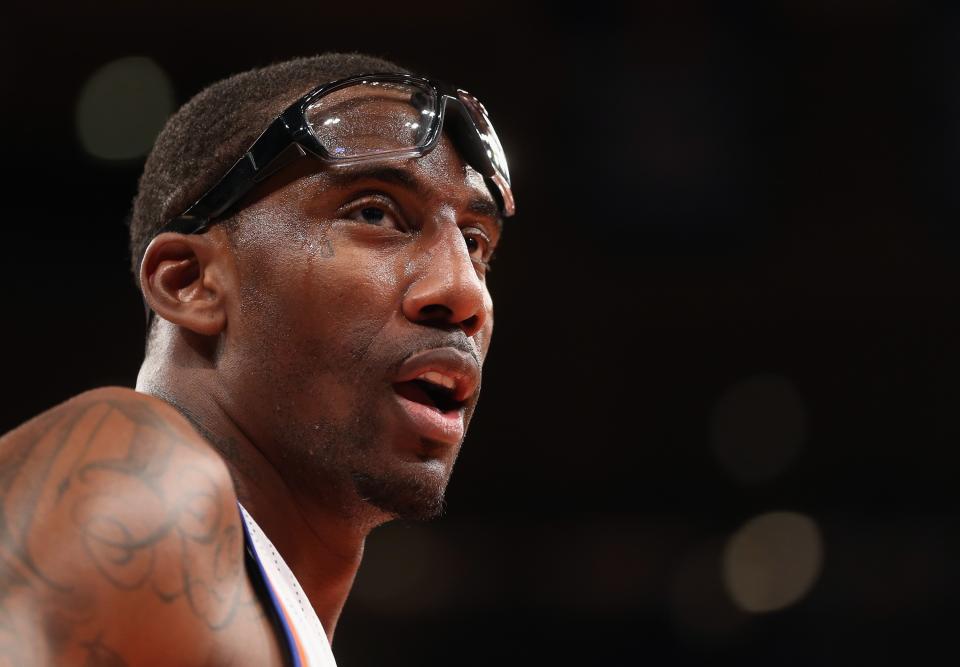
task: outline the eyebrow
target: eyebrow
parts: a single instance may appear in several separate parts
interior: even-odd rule
[[[322,173],[332,186],[339,187],[346,187],[358,180],[376,180],[401,186],[411,191],[418,196],[425,199],[429,196],[430,192],[424,182],[414,176],[407,170],[394,167],[370,166],[368,167],[344,167],[326,170]],[[503,222],[498,205],[490,199],[477,196],[471,199],[465,209],[472,214],[489,217],[497,224],[498,228],[502,228]]]
[[[468,204],[467,210],[472,213],[492,218],[496,221],[500,227],[503,223],[500,213],[499,208],[492,200],[477,197],[472,199]]]
[[[329,180],[331,185],[341,187],[347,186],[358,180],[366,179],[377,180],[402,186],[412,191],[419,196],[426,197],[429,193],[423,182],[411,175],[409,171],[393,167],[343,167],[325,170],[322,175]]]

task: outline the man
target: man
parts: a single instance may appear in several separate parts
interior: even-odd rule
[[[481,366],[490,344],[493,305],[484,278],[505,217],[514,211],[504,156],[483,107],[466,93],[406,74],[365,75],[399,70],[390,63],[359,55],[325,55],[247,72],[215,84],[190,101],[167,123],[146,163],[131,217],[133,266],[149,311],[148,344],[136,391],[112,387],[84,393],[26,423],[0,440],[0,655],[12,665],[333,665],[329,644],[372,528],[394,517],[429,517],[438,514],[451,470],[478,397]]]

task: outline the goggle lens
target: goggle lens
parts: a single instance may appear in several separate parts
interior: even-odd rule
[[[308,127],[330,158],[337,160],[353,161],[376,157],[399,157],[405,154],[414,154],[430,141],[438,106],[436,96],[431,89],[406,82],[363,81],[328,92],[306,107],[304,114]]]

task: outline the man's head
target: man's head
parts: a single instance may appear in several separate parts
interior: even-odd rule
[[[162,341],[148,352],[170,378],[201,362],[203,373],[190,373],[193,389],[208,396],[283,474],[296,493],[351,504],[352,498],[387,515],[427,516],[436,512],[479,392],[479,372],[493,332],[492,303],[485,281],[486,267],[500,234],[499,203],[481,174],[466,163],[462,150],[444,133],[430,152],[416,159],[372,161],[332,168],[307,156],[264,180],[204,234],[156,233],[211,187],[244,152],[275,116],[300,96],[324,82],[373,71],[400,71],[390,63],[361,56],[321,56],[245,73],[209,87],[177,113],[159,138],[142,177],[131,223],[131,246],[146,301],[158,315],[155,336]]]

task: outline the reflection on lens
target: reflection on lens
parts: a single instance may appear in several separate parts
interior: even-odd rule
[[[436,99],[432,92],[410,83],[396,82],[360,82],[328,93],[306,108],[305,117],[313,133],[330,157],[348,160],[380,155],[412,155],[429,141],[432,120],[435,116]]]
[[[490,122],[485,107],[475,97],[463,90],[457,90],[459,98],[467,110],[476,125],[488,156],[497,170],[506,182],[510,184],[510,177],[504,150],[498,137]]]

